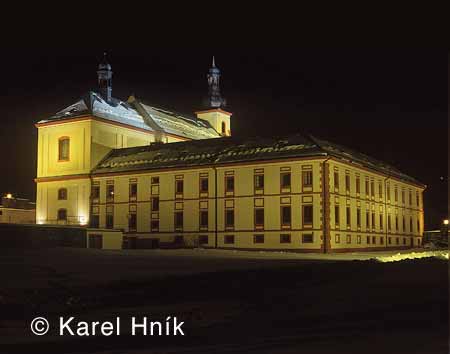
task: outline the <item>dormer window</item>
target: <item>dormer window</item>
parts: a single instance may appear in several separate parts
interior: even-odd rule
[[[70,138],[68,137],[62,137],[59,139],[58,148],[58,161],[69,161],[70,159]]]

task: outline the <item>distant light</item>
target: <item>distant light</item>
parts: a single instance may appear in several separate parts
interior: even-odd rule
[[[449,223],[449,221],[450,220],[446,219],[443,221],[444,225],[448,225]]]
[[[7,194],[6,195],[7,200],[8,199],[12,199],[12,195],[13,194],[9,193]]]

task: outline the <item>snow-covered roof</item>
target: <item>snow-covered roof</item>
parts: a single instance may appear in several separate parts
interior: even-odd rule
[[[303,157],[315,157],[332,156],[360,167],[365,167],[413,183],[423,185],[418,181],[393,167],[367,156],[317,138],[307,135],[296,134],[291,136],[279,138],[237,138],[233,137],[181,142],[166,144],[153,144],[146,146],[112,150],[93,170],[93,174],[174,168],[224,164],[231,163],[256,161]]]
[[[133,106],[126,102],[113,98],[108,102],[103,99],[100,94],[90,91],[78,101],[47,119],[39,121],[38,124],[69,119],[89,114],[104,119],[142,129],[153,131],[154,129],[147,124],[145,120]],[[168,110],[142,104],[144,108],[158,126],[166,133],[190,139],[204,139],[220,137],[220,134],[214,130],[208,122],[176,113]]]

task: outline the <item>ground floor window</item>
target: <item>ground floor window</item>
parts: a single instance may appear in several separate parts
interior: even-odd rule
[[[280,243],[291,243],[291,235],[289,234],[281,234],[280,237]]]
[[[313,234],[302,234],[302,243],[313,243]]]
[[[351,235],[347,235],[346,240],[347,244],[350,244],[351,242]]]
[[[113,214],[106,214],[106,228],[108,229],[112,229],[114,226],[114,221]]]
[[[99,228],[99,215],[91,215],[90,224],[91,227],[94,228]]]
[[[234,236],[235,235],[225,235],[224,238],[224,243],[227,244],[234,244],[235,241]]]
[[[67,210],[65,209],[59,209],[57,213],[57,220],[60,221],[67,221]]]
[[[336,244],[340,243],[340,236],[341,235],[337,234],[335,236],[335,242]]]
[[[264,243],[264,235],[260,234],[256,235],[254,235],[254,241],[255,245],[257,243]]]
[[[200,245],[208,244],[208,236],[206,235],[201,235],[198,237],[198,241]]]

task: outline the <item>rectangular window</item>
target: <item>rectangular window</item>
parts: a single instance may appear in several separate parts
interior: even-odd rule
[[[402,219],[402,231],[405,232],[406,232],[406,225],[405,216],[403,216]]]
[[[375,192],[374,181],[371,181],[370,186],[371,193],[371,197],[374,197],[375,196]]]
[[[302,243],[313,243],[313,234],[302,234]]]
[[[347,206],[346,209],[346,223],[347,227],[350,227],[351,225],[351,212],[350,207]]]
[[[264,175],[260,175],[262,174],[258,175],[255,175],[254,178],[254,189],[257,190],[263,190],[264,188]]]
[[[396,237],[396,244],[399,245],[399,237]]]
[[[106,214],[106,228],[108,229],[112,229],[114,226],[114,219],[113,214]]]
[[[366,239],[366,243],[369,244],[370,244],[370,236],[367,236]]]
[[[200,192],[203,193],[208,193],[209,187],[209,182],[207,177],[204,177],[200,178]]]
[[[398,191],[397,186],[395,186],[394,191],[394,198],[395,202],[398,202]]]
[[[225,235],[224,238],[224,243],[227,244],[234,244],[235,240],[234,235]]]
[[[159,231],[159,220],[151,220],[151,231]]]
[[[375,230],[375,212],[372,212],[371,218],[372,220],[371,219],[372,223],[371,225],[373,230],[374,228]]]
[[[370,227],[370,220],[369,211],[366,211],[366,229],[369,229]]]
[[[100,186],[93,186],[92,189],[92,198],[95,199],[99,199],[100,195]]]
[[[410,220],[409,227],[409,232],[412,233],[413,231],[413,226],[412,217],[410,217],[410,218],[409,222]]]
[[[225,225],[227,228],[231,228],[234,227],[234,211],[233,209],[229,209],[225,211]]]
[[[388,218],[388,230],[391,231],[391,216],[389,213]]]
[[[336,244],[340,243],[340,236],[341,235],[337,234],[335,236],[335,242]]]
[[[311,205],[303,205],[303,224],[306,225],[312,225],[313,223],[313,206]]]
[[[336,170],[334,173],[334,186],[337,190],[339,187],[339,174]]]
[[[61,161],[69,161],[70,159],[70,140],[68,137],[64,137],[59,139],[58,154],[58,160]]]
[[[399,230],[398,225],[398,217],[396,214],[395,219],[395,231],[398,231]]]
[[[359,235],[357,235],[357,244],[361,244],[361,236]]]
[[[203,245],[208,244],[208,236],[206,235],[200,235],[198,239],[199,245]]]
[[[346,192],[350,192],[350,176],[351,175],[347,174],[345,176],[345,184]]]
[[[420,193],[416,192],[416,205],[418,208],[420,203],[419,202],[419,194]]]
[[[408,203],[411,207],[412,205],[412,194],[411,190],[409,190],[408,199]]]
[[[128,222],[129,230],[131,231],[135,231],[137,226],[137,215],[134,213],[133,213],[129,215],[129,224]]]
[[[357,227],[360,228],[361,226],[361,212],[360,208],[357,208]]]
[[[200,213],[200,227],[203,228],[207,228],[208,226],[208,222],[209,218],[208,215],[208,211],[206,210],[201,210]]]
[[[151,177],[151,184],[159,184],[159,177]]]
[[[379,217],[380,228],[382,231],[383,227],[383,214],[380,214]]]
[[[106,190],[106,200],[109,201],[113,201],[114,199],[114,185],[107,185]]]
[[[401,194],[401,198],[403,205],[405,202],[405,192],[406,191],[402,190]]]
[[[175,214],[175,228],[177,229],[181,229],[183,228],[183,224],[184,218],[183,211],[176,211]]]
[[[369,181],[367,178],[365,181],[365,190],[366,196],[369,196],[370,193],[369,188]]]
[[[303,187],[312,187],[313,181],[313,176],[312,171],[303,171],[302,174],[302,179]]]
[[[256,234],[258,235],[254,235],[254,241],[255,245],[257,243],[264,243],[264,235],[262,234]]]
[[[346,237],[346,243],[349,244],[351,243],[351,236],[349,233]]]
[[[228,192],[234,192],[234,176],[226,176],[225,179],[225,191]]]
[[[391,185],[387,184],[386,189],[387,199],[389,203],[391,199],[390,190],[390,186]]]
[[[129,185],[129,197],[132,198],[137,198],[137,184],[135,183]]]
[[[98,228],[99,226],[99,215],[91,215],[90,222],[90,226],[93,228]]]
[[[157,212],[155,211],[159,211],[159,197],[154,197],[152,198],[151,199],[151,210]]]
[[[379,193],[379,199],[382,199],[383,197],[382,183],[380,181],[379,183],[378,189]]]
[[[384,242],[384,238],[382,237],[380,237],[380,244],[382,244],[383,246]]]
[[[291,243],[291,235],[289,234],[281,234],[280,237],[280,243]]]
[[[388,244],[391,244],[392,242],[392,238],[390,237],[388,237]]]
[[[254,215],[255,217],[255,226],[258,226],[263,227],[264,225],[264,209],[262,208],[257,208],[259,209],[255,209]]]
[[[281,176],[281,188],[290,188],[291,186],[291,173],[289,172],[285,173],[281,173],[280,178]]]
[[[291,207],[289,206],[282,206],[281,209],[281,220],[282,226],[290,226],[291,224]]]
[[[417,222],[417,233],[420,234],[420,223],[418,219]]]
[[[358,175],[356,178],[356,193],[358,193],[359,195],[360,191],[360,178]]]
[[[177,194],[182,194],[184,189],[184,181],[182,180],[176,180],[175,183],[175,189]]]
[[[339,225],[340,215],[339,205],[335,205],[335,225],[337,226]]]
[[[374,235],[372,238],[372,244],[376,244],[376,238]]]

